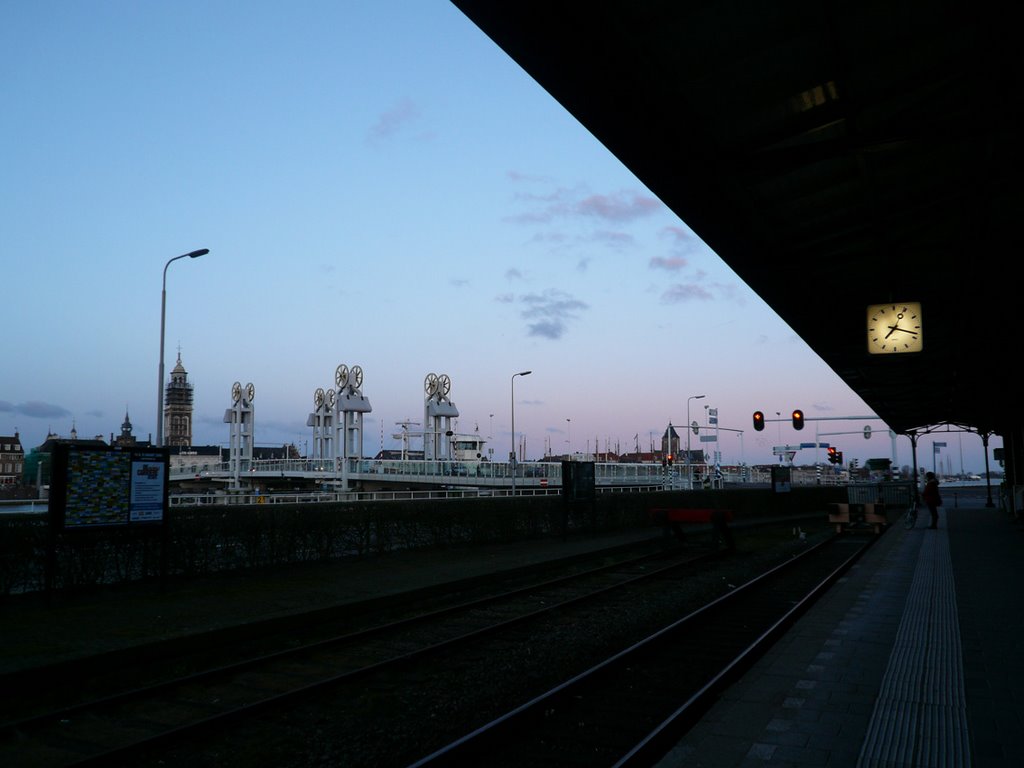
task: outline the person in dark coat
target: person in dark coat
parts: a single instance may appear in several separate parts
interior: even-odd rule
[[[931,529],[937,528],[938,520],[938,507],[942,505],[942,501],[939,492],[939,482],[933,472],[927,472],[925,476],[925,485],[922,494],[922,499],[927,506],[931,516]]]

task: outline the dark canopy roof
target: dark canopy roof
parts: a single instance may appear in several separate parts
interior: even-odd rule
[[[947,422],[1000,433],[1019,424],[1008,367],[1019,349],[1017,244],[1012,237],[1022,210],[1022,76],[1011,4],[761,2],[757,0],[705,3],[614,0],[587,2],[452,0],[460,9],[547,90],[683,220],[829,364],[894,430],[904,431]],[[866,306],[889,302],[921,301],[925,349],[917,355],[868,355],[866,339]]]

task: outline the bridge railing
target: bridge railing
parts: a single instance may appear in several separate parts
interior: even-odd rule
[[[496,481],[500,484],[510,483],[513,476],[526,485],[538,484],[545,479],[549,485],[560,485],[562,478],[561,462],[519,462],[514,465],[506,462],[467,462],[443,460],[398,460],[348,459],[348,477],[366,479],[394,477],[442,480],[446,478]],[[340,461],[336,469],[334,460],[310,459],[290,459],[286,460],[256,460],[240,462],[237,467],[238,474],[333,477],[341,474]],[[595,480],[598,485],[639,484],[657,484],[665,482],[665,469],[657,464],[595,463]],[[231,477],[236,471],[236,466],[230,462],[215,463],[181,465],[171,468],[171,480],[199,477]]]

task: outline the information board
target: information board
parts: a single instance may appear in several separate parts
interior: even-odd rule
[[[75,528],[163,522],[167,499],[169,458],[167,451],[156,448],[130,448],[124,449],[92,446],[82,447],[69,443],[55,445],[51,486],[50,511],[58,527]]]

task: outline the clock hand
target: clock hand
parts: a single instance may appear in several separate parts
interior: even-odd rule
[[[892,334],[895,331],[899,331],[911,334],[916,336],[918,332],[907,329],[904,329],[897,326],[887,326],[891,329],[889,334],[887,334],[885,338]]]

